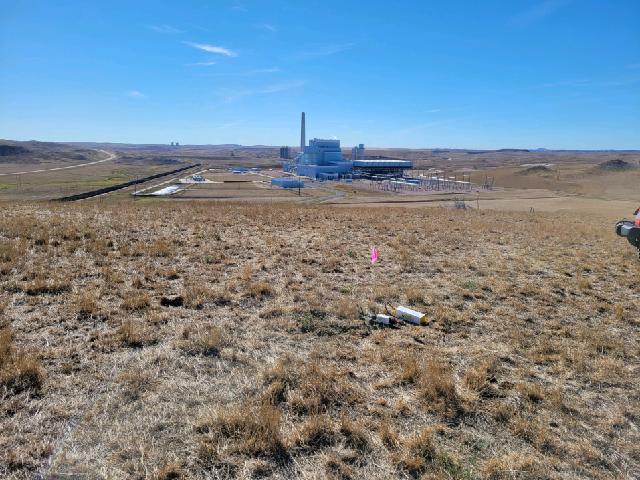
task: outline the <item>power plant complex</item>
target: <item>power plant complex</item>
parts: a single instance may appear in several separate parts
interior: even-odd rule
[[[352,149],[352,158],[347,160],[343,156],[339,139],[323,139],[313,138],[306,145],[306,130],[305,113],[302,112],[301,121],[300,144],[300,152],[291,160],[288,147],[282,147],[281,152],[284,171],[316,180],[335,180],[343,178],[368,178],[379,175],[393,175],[402,176],[404,171],[411,169],[413,166],[412,162],[406,160],[386,159],[366,159],[364,144],[360,144]]]

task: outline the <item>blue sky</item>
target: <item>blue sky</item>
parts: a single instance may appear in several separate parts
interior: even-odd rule
[[[346,147],[361,142],[371,146],[404,147],[622,149],[640,149],[640,2],[636,0],[390,1],[313,0],[127,1],[0,1],[0,138],[25,140],[205,144],[298,144],[299,113],[306,110],[308,137],[340,138]]]

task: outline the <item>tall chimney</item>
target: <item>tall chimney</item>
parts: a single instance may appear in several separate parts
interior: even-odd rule
[[[300,148],[301,152],[304,152],[304,150],[306,143],[305,119],[305,112],[302,112],[301,119],[301,131],[300,144]]]

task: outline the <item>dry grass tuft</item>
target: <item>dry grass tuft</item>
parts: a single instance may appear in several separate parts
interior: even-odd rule
[[[250,282],[247,287],[247,295],[254,298],[258,299],[262,299],[267,297],[271,297],[275,295],[275,290],[269,282],[263,281],[257,281],[255,282]]]
[[[178,342],[178,348],[191,355],[218,356],[223,348],[228,345],[228,340],[224,332],[221,328],[214,325],[197,325],[185,327],[182,332],[181,338]]]
[[[47,278],[46,274],[40,271],[33,280],[24,286],[23,290],[26,294],[31,296],[46,295],[59,295],[72,290],[72,286],[70,281],[68,278],[58,277]]]
[[[133,348],[141,348],[155,343],[157,339],[150,328],[141,320],[125,319],[120,326],[117,333],[120,340],[126,346]]]
[[[398,432],[388,421],[382,420],[384,421],[380,421],[377,427],[377,431],[379,435],[383,445],[389,449],[393,450],[399,447],[401,440],[400,434]]]
[[[73,304],[73,309],[76,314],[80,319],[84,319],[95,318],[99,316],[100,312],[97,300],[95,294],[90,292],[86,292],[79,295],[75,300]]]
[[[339,455],[332,451],[328,456],[328,457],[325,463],[325,471],[328,477],[328,478],[338,480],[350,480],[357,477],[354,468],[346,463]]]
[[[510,480],[514,478],[514,474],[518,473],[523,478],[547,478],[542,472],[537,472],[538,468],[535,458],[528,454],[523,452],[511,452],[485,460],[481,465],[480,471],[485,479],[492,480]]]
[[[343,416],[340,425],[340,432],[344,437],[346,446],[354,449],[358,451],[363,452],[370,450],[371,446],[371,442],[367,426],[360,420],[352,420],[345,416]]]
[[[150,256],[157,257],[168,257],[173,254],[173,250],[171,244],[167,240],[163,239],[159,239],[152,243],[148,248],[148,252]]]
[[[296,373],[296,388],[288,396],[288,404],[295,411],[302,414],[318,414],[323,413],[333,408],[356,403],[360,400],[360,394],[350,381],[346,379],[345,375],[341,375],[335,368],[330,366],[313,364],[307,364]]]
[[[37,393],[42,386],[44,379],[44,371],[40,362],[33,353],[17,351],[13,345],[13,335],[10,329],[6,328],[0,330],[0,387],[5,387],[10,393],[17,394],[26,391]]]
[[[346,319],[357,319],[359,315],[358,303],[354,299],[348,298],[341,298],[335,305],[334,310],[336,314],[339,318]]]
[[[300,447],[308,451],[316,451],[336,444],[340,438],[334,425],[329,416],[325,415],[313,415],[306,419],[296,434],[294,442],[296,446]]]
[[[433,439],[433,433],[431,429],[424,429],[416,434],[403,440],[400,449],[396,452],[392,452],[390,456],[393,463],[401,470],[414,477],[417,477],[428,472],[436,458],[436,449]]]
[[[154,387],[155,381],[149,373],[141,369],[135,369],[121,374],[118,380],[122,387],[123,391],[123,395],[126,400],[132,402],[140,399],[143,395]]]
[[[461,413],[461,409],[460,398],[457,393],[455,385],[455,380],[451,371],[450,367],[443,362],[431,360],[427,364],[425,369],[422,374],[418,385],[419,393],[422,398],[426,403],[424,406],[430,411],[437,412],[449,415],[456,415]]]
[[[397,381],[398,385],[414,385],[422,401],[421,405],[429,411],[455,417],[462,412],[461,399],[456,390],[455,379],[449,366],[443,361],[431,359],[426,361],[416,359],[413,353],[400,354]]]
[[[199,283],[190,283],[185,285],[182,295],[181,295],[184,300],[184,303],[187,308],[197,309],[201,309],[207,301],[208,302],[212,295],[212,291],[210,287]]]
[[[463,384],[471,391],[479,393],[483,393],[488,389],[490,382],[495,381],[495,377],[497,366],[497,360],[494,358],[486,358],[477,363],[477,364],[466,371],[462,379]]]
[[[220,449],[230,452],[253,456],[264,456],[282,460],[288,456],[282,436],[282,416],[278,409],[268,405],[256,405],[248,403],[231,409],[223,409],[202,418],[196,428],[197,432],[204,435],[200,450],[200,456],[202,460],[217,454]]]
[[[138,311],[143,310],[149,307],[151,302],[150,298],[148,294],[144,292],[133,291],[128,294],[124,299],[121,305],[121,308],[127,311]]]

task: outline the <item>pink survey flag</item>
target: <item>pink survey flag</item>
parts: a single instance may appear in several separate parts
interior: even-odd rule
[[[371,263],[374,264],[378,261],[378,254],[377,250],[375,246],[373,246],[371,250]]]

